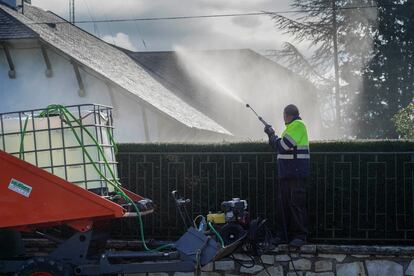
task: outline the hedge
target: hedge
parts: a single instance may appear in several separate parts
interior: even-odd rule
[[[272,150],[266,142],[262,141],[255,142],[227,143],[204,144],[164,143],[129,144],[127,143],[118,145],[119,152],[202,152],[206,151],[211,152],[271,152]],[[414,140],[346,140],[342,141],[314,141],[310,143],[310,148],[311,152],[401,152],[414,151]]]

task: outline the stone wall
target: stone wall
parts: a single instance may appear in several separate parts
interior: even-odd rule
[[[261,256],[261,261],[257,259],[254,264],[249,256],[238,253],[234,254],[232,258],[225,259],[211,263],[202,268],[201,275],[208,276],[255,275],[264,276],[268,275],[283,276],[295,276],[294,266],[299,276],[372,276],[397,276],[410,275],[414,276],[414,247],[408,246],[359,246],[337,245],[306,245],[297,250],[290,250],[285,246],[280,246],[274,250]],[[29,241],[29,251],[37,255],[50,249],[49,242]],[[138,244],[134,241],[109,241],[108,246],[114,249],[136,249]],[[131,276],[182,276],[193,275],[193,273],[187,273],[178,272],[174,273],[149,273],[127,274]],[[293,263],[290,260],[292,257]]]
[[[283,276],[332,276],[336,275],[341,276],[391,276],[414,275],[414,247],[367,246],[345,246],[323,245],[305,245],[301,249],[288,252],[286,247],[281,246],[273,251],[261,256],[261,263],[257,262],[253,267],[247,268],[240,265],[240,263],[251,266],[250,258],[241,254],[234,254],[234,260],[220,260],[203,268],[203,275],[210,276],[233,275],[257,275],[264,276],[268,275]],[[192,275],[192,273],[175,273],[174,276],[179,276]],[[295,274],[293,266],[296,268],[297,274]],[[289,261],[292,256],[293,264]]]
[[[294,266],[299,276],[332,276],[336,275],[341,276],[366,275],[370,276],[375,275],[381,276],[414,275],[414,247],[408,247],[365,246],[343,246],[321,245],[305,245],[301,249],[288,252],[286,247],[280,247],[273,251],[261,256],[261,263],[256,263],[252,268],[245,268],[238,263],[243,261],[245,265],[251,263],[246,256],[239,254],[234,254],[235,260],[222,260],[209,265],[204,268],[204,275],[257,275],[264,276],[269,275],[286,276],[292,276],[296,275],[293,268]],[[187,274],[176,274],[175,276]],[[293,263],[290,260],[292,257]],[[265,271],[265,266],[268,272]]]

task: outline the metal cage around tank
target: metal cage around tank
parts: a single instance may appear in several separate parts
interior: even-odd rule
[[[112,107],[96,104],[66,105],[66,109],[77,119],[69,122],[61,114],[54,112],[48,112],[47,108],[10,112],[0,114],[0,149],[50,172],[68,181],[101,195],[106,195],[112,189],[105,180],[95,169],[94,164],[109,181],[117,180],[117,165],[115,157],[115,145],[113,141],[113,126]],[[115,175],[115,179],[108,170],[108,164]],[[86,156],[85,150],[91,155],[92,161]],[[76,132],[80,140],[80,144],[75,137]],[[98,146],[103,148],[102,152],[98,151]],[[88,133],[92,133],[92,138]]]

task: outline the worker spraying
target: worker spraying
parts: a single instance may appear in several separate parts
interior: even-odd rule
[[[280,137],[277,136],[272,126],[265,121],[247,104],[246,107],[251,109],[265,126],[263,131],[269,136],[269,143],[277,154],[277,162],[279,182],[280,183],[277,204],[277,231],[273,243],[276,245],[289,242],[291,246],[299,247],[306,243],[308,231],[308,220],[306,206],[306,185],[309,174],[310,160],[308,136],[305,124],[300,117],[298,108],[292,104],[288,105],[284,109],[283,115],[286,128]]]

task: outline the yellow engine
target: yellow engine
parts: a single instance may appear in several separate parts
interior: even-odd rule
[[[217,224],[224,224],[226,223],[225,218],[225,214],[223,213],[209,213],[207,216],[207,221],[210,222]]]

